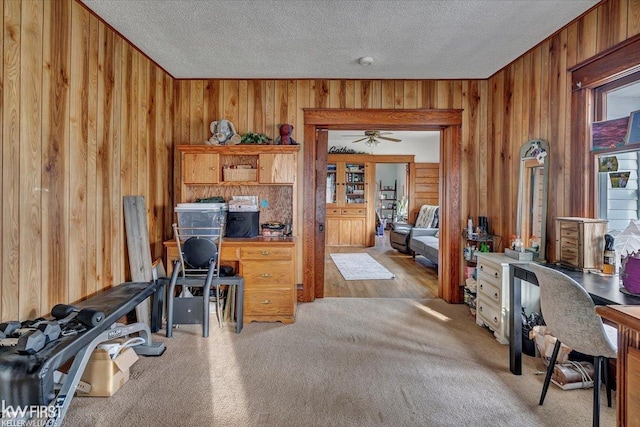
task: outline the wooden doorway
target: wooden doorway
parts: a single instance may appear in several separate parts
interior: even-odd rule
[[[327,130],[355,130],[365,128],[382,128],[392,130],[437,130],[441,131],[439,176],[440,188],[440,236],[438,296],[449,303],[462,303],[463,297],[460,282],[461,254],[460,241],[461,230],[460,191],[461,141],[462,110],[437,110],[339,109],[305,109],[304,154],[303,200],[304,205],[302,230],[303,254],[303,288],[299,300],[309,302],[324,296],[324,242],[325,202],[322,191],[317,191],[318,186],[323,186],[326,178],[326,161],[328,141]]]

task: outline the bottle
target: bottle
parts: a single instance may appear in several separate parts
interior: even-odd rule
[[[472,217],[469,217],[468,220],[467,227],[467,231],[468,237],[472,237],[471,236],[473,233],[473,221]]]
[[[613,246],[614,244],[614,240],[613,236],[609,234],[605,234],[605,242],[604,259],[602,272],[605,274],[615,274],[616,254]]]
[[[467,243],[465,247],[463,252],[464,258],[465,260],[470,261],[471,259],[471,249],[469,243]]]

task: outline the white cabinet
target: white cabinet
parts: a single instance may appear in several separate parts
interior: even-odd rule
[[[476,323],[482,326],[486,326],[493,331],[496,338],[501,344],[509,344],[509,338],[508,322],[509,314],[509,264],[515,260],[500,253],[483,253],[477,252],[477,276]]]

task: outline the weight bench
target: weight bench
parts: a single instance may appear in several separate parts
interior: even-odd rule
[[[103,342],[136,333],[145,340],[144,344],[133,347],[137,354],[149,356],[160,356],[165,350],[164,344],[151,342],[151,329],[159,330],[158,322],[162,315],[161,311],[164,291],[167,282],[164,278],[149,282],[127,282],[101,292],[75,305],[78,309],[89,308],[101,311],[105,314],[104,320],[97,325],[78,334],[63,336],[47,345],[35,354],[21,354],[13,347],[0,347],[0,394],[5,409],[10,407],[14,410],[27,409],[27,414],[9,420],[24,420],[32,418],[28,409],[50,407],[49,411],[37,410],[38,419],[46,417],[46,426],[57,426],[61,424],[89,359],[96,346]],[[142,322],[126,325],[115,323],[149,297],[153,297],[151,328],[147,324]],[[57,395],[55,391],[54,372],[73,357],[73,361]],[[0,416],[11,415],[6,412]]]

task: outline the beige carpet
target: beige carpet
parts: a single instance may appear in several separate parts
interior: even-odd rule
[[[160,358],[142,358],[133,366],[130,381],[112,398],[74,398],[64,424],[71,426],[322,426],[591,426],[592,391],[588,390],[563,391],[551,385],[544,407],[537,405],[543,377],[535,375],[535,359],[524,356],[523,376],[513,376],[508,369],[508,347],[498,344],[488,331],[476,325],[466,306],[447,304],[440,300],[328,298],[299,306],[296,323],[290,325],[259,323],[248,324],[240,335],[234,334],[231,324],[222,329],[212,326],[210,338],[202,338],[198,326],[179,327],[171,340],[156,336],[167,343],[167,352]],[[607,408],[603,395],[601,426],[615,426],[615,408]]]

